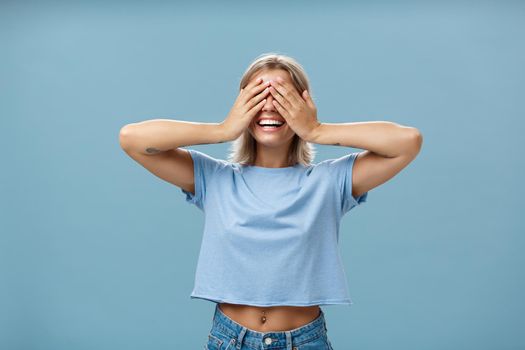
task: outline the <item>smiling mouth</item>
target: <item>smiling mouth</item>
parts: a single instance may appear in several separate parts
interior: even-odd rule
[[[285,123],[285,121],[278,120],[272,119],[268,119],[262,118],[258,121],[256,122],[257,126],[258,126],[264,129],[276,129],[282,127]]]
[[[256,123],[256,127],[264,131],[275,131],[281,129],[286,124],[284,123],[280,125],[261,125],[258,123]]]

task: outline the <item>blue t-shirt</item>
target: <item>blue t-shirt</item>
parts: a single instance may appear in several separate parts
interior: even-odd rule
[[[260,306],[274,306],[278,305],[301,306],[337,304],[352,304],[338,244],[341,217],[354,207],[366,201],[368,191],[357,198],[352,197],[352,172],[354,160],[358,153],[351,153],[336,159],[330,159],[306,166],[300,164],[283,168],[271,168],[243,165],[215,158],[194,149],[187,149],[191,154],[194,164],[195,194],[181,189],[186,196],[186,201],[195,205],[204,213],[204,229],[196,271],[194,288],[190,297],[219,302]]]

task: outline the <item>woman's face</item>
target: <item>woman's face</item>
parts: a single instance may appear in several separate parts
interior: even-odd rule
[[[295,132],[289,127],[284,118],[277,110],[273,103],[274,98],[271,92],[269,92],[266,97],[266,101],[262,108],[254,117],[249,126],[249,131],[252,136],[257,142],[266,146],[273,147],[281,146],[289,143],[295,134]],[[274,69],[272,70],[263,70],[257,73],[252,77],[252,81],[262,77],[263,80],[261,84],[265,83],[270,80],[274,80],[278,77],[280,77],[293,86],[292,79],[287,71],[279,69]],[[274,119],[284,122],[283,126],[276,127],[263,127],[258,124],[259,121],[264,118]]]

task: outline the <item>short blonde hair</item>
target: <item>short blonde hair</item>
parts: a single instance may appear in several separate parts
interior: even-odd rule
[[[300,95],[305,89],[313,97],[311,91],[308,77],[303,67],[294,59],[285,55],[270,52],[262,54],[253,61],[246,70],[241,79],[239,90],[245,88],[254,75],[261,70],[278,69],[288,71],[294,84]],[[232,144],[230,148],[229,161],[247,165],[254,165],[256,154],[256,141],[247,128]],[[306,166],[311,164],[315,156],[316,152],[313,144],[302,139],[296,134],[295,134],[292,140],[288,157],[288,167],[299,163]]]

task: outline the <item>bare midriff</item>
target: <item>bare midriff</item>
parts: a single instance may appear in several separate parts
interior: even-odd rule
[[[263,332],[277,332],[295,329],[303,326],[315,320],[320,315],[320,307],[316,305],[314,306],[281,306],[263,307],[247,305],[223,303],[219,303],[220,310],[227,316],[239,324],[254,331]]]

